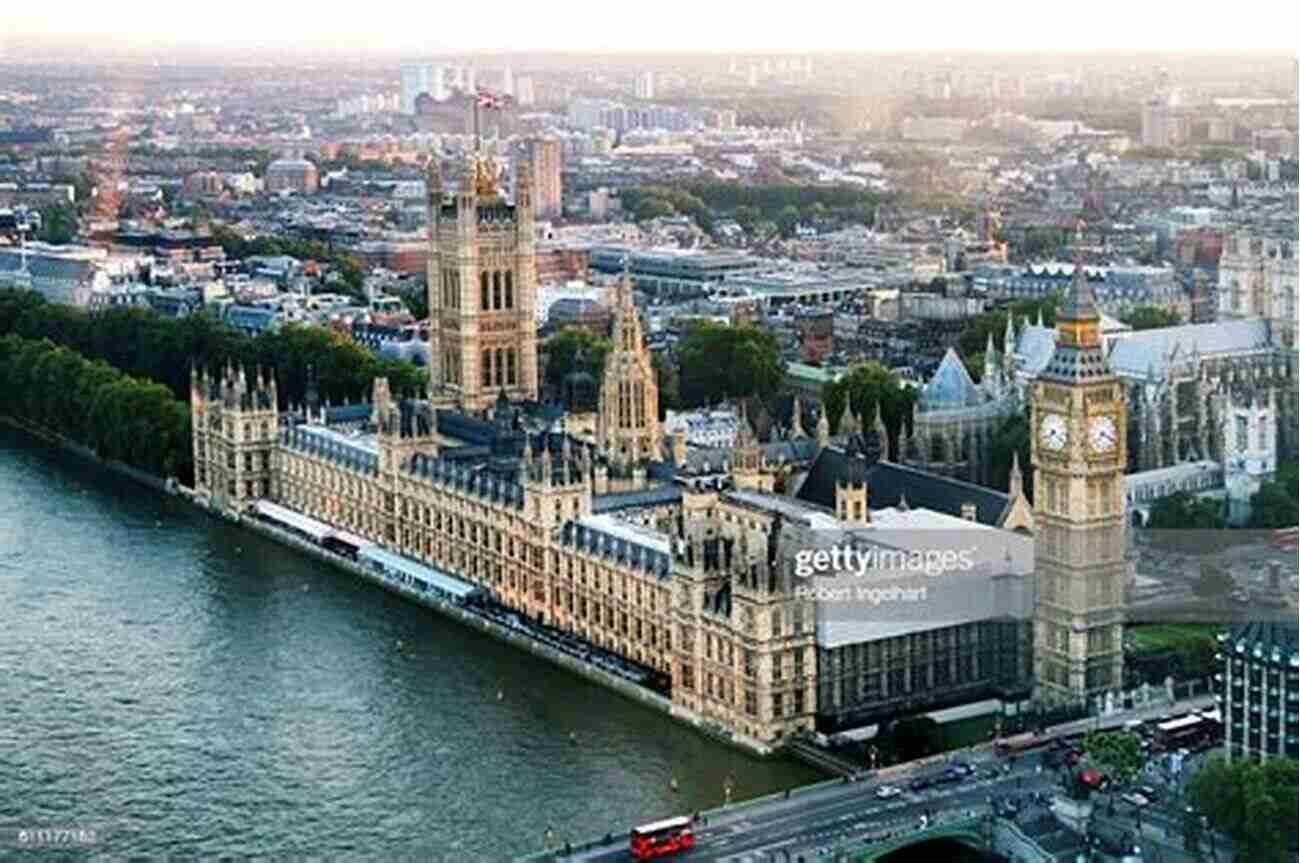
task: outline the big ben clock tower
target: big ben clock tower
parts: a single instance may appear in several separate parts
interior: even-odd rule
[[[1036,533],[1035,558],[1038,587],[1035,627],[1034,663],[1038,697],[1050,702],[1089,700],[1121,687],[1124,600],[1128,574],[1123,469],[1126,463],[1126,412],[1122,386],[1107,368],[1101,344],[1099,313],[1080,260],[1076,258],[1074,277],[1063,306],[1057,314],[1057,344],[1053,358],[1034,383],[1031,400],[1031,431]]]

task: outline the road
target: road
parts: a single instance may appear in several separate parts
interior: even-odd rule
[[[877,800],[875,790],[885,784],[903,788],[915,777],[937,775],[943,771],[943,763],[917,767],[886,779],[832,784],[780,799],[759,802],[740,811],[714,815],[696,827],[696,848],[691,853],[675,855],[673,860],[735,862],[777,860],[814,860],[841,842],[859,840],[871,835],[919,828],[922,814],[941,818],[988,811],[991,798],[1026,797],[1036,791],[1051,792],[1060,777],[1052,771],[1038,769],[1037,755],[1021,756],[1012,769],[987,752],[962,759],[976,769],[976,774],[960,781],[917,792],[906,790],[890,800]],[[627,838],[618,836],[609,845],[558,859],[571,862],[628,861]]]
[[[1061,772],[1041,767],[1041,753],[1031,753],[1009,760],[996,756],[986,747],[952,753],[951,757],[976,767],[975,776],[915,793],[905,789],[900,796],[887,800],[876,799],[875,790],[885,784],[906,789],[913,778],[941,774],[946,762],[942,757],[888,768],[865,781],[824,783],[804,790],[797,789],[787,798],[761,800],[706,815],[696,827],[696,849],[670,858],[682,861],[719,861],[723,863],[756,863],[768,860],[814,860],[841,842],[904,829],[917,829],[922,813],[952,818],[970,812],[985,814],[992,798],[1025,797],[1037,791],[1050,793],[1061,788]],[[1064,724],[1051,729],[1048,733],[1079,733],[1098,727],[1116,727],[1131,719],[1173,714],[1207,706],[1213,699],[1204,696],[1172,706],[1167,703]],[[615,834],[608,843],[556,858],[569,863],[630,860],[626,834]],[[1174,816],[1151,812],[1151,820],[1172,832],[1181,825]],[[1132,809],[1130,805],[1116,802],[1117,812]]]

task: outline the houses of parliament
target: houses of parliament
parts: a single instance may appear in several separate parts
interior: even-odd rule
[[[310,387],[304,405],[282,407],[274,378],[247,369],[194,370],[191,391],[196,491],[214,508],[242,514],[265,500],[475,585],[502,607],[662,674],[676,709],[733,734],[768,743],[803,730],[831,731],[986,698],[1092,699],[1118,687],[1124,585],[1131,576],[1123,558],[1123,469],[1126,459],[1126,399],[1101,360],[1096,309],[1085,281],[1076,281],[1060,321],[1057,355],[1032,391],[1036,495],[1030,508],[1015,469],[1008,494],[893,461],[858,421],[833,440],[821,421],[816,436],[780,444],[803,460],[798,481],[776,492],[775,474],[789,475],[789,463],[743,425],[738,443],[707,471],[695,470],[681,440],[660,432],[658,395],[629,279],[619,286],[594,436],[562,432],[563,423],[539,419],[530,170],[521,167],[509,201],[490,162],[476,157],[458,191],[444,194],[436,158],[429,174],[431,366],[428,390],[418,398],[390,392],[386,379],[375,379],[370,404],[324,407]],[[972,548],[974,561],[947,602],[938,594],[934,609],[840,604],[819,597],[800,565],[810,550],[839,546],[925,553],[935,543]]]

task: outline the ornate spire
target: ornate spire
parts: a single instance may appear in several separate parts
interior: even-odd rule
[[[1084,223],[1080,220],[1076,234],[1074,269],[1072,281],[1063,306],[1058,316],[1072,321],[1091,320],[1099,319],[1095,300],[1084,269],[1082,253],[1083,228]]]
[[[1015,498],[1023,495],[1023,478],[1018,456],[1018,449],[1013,452],[1013,460],[1010,471],[1008,492],[1010,497]]]
[[[1013,321],[1013,314],[1007,314],[1007,323],[1004,335],[1004,352],[1009,354],[1014,350],[1015,335]]]
[[[802,407],[798,395],[794,395],[792,405],[792,416],[789,434],[790,439],[799,439],[807,436],[802,426]]]

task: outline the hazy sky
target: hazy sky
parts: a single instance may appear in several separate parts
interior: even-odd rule
[[[842,51],[936,50],[1117,51],[1135,50],[1296,53],[1300,21],[1294,0],[1177,0],[1036,0],[936,2],[932,0],[802,0],[727,2],[712,0],[533,0],[495,3],[478,0],[385,0],[292,2],[288,0],[223,0],[201,3],[172,0],[61,0],[51,3],[12,3],[1,26],[13,34],[95,38],[134,43],[183,43],[228,48],[280,45],[382,54],[407,52],[564,50],[581,51]]]

